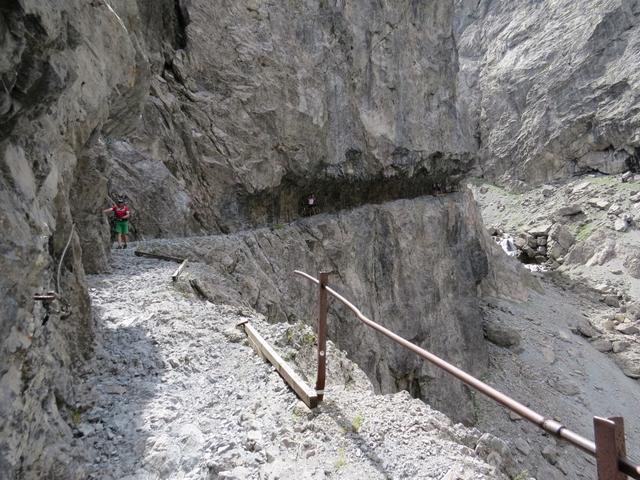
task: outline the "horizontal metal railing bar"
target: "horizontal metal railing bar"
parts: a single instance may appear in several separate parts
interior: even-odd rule
[[[558,421],[544,416],[481,381],[464,371],[445,361],[428,351],[412,343],[366,317],[359,309],[332,288],[325,286],[328,292],[353,312],[362,322],[446,371],[465,383],[489,397],[548,432],[567,441],[590,455],[595,456],[596,447],[594,442],[568,429]],[[626,458],[619,459],[620,470],[636,479],[640,479],[640,466],[632,463]],[[293,272],[319,285],[320,283],[317,279],[302,271],[297,270]]]

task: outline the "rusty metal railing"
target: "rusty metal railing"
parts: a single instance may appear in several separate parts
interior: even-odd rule
[[[352,311],[361,322],[379,332],[445,371],[549,433],[564,440],[592,456],[596,457],[598,480],[624,480],[628,475],[635,479],[640,479],[640,466],[628,459],[626,455],[623,418],[619,417],[604,418],[594,417],[595,442],[588,439],[570,430],[561,423],[551,418],[542,415],[426,350],[412,343],[366,317],[362,312],[344,297],[328,286],[328,273],[320,273],[320,279],[315,278],[302,271],[297,270],[293,272],[319,285],[318,365],[316,386],[319,402],[324,392],[326,373],[326,339],[328,306],[327,293],[331,295]]]

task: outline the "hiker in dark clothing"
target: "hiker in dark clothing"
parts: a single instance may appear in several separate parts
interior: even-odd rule
[[[307,199],[306,210],[306,215],[309,216],[314,215],[318,213],[317,204],[315,194],[312,193]]]

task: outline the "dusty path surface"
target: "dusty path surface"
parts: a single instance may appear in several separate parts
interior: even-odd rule
[[[474,448],[486,457],[495,448],[504,448],[497,439],[482,437],[478,431],[451,424],[445,416],[403,393],[385,396],[374,395],[364,375],[339,352],[329,350],[330,378],[324,405],[312,412],[301,403],[269,364],[255,354],[235,325],[249,316],[254,325],[277,344],[287,337],[291,340],[290,325],[269,325],[251,312],[238,312],[238,308],[202,302],[184,287],[173,285],[170,278],[177,264],[135,257],[132,249],[113,252],[113,274],[90,276],[90,292],[98,329],[96,353],[84,380],[93,388],[94,403],[91,409],[78,414],[76,432],[85,441],[93,463],[87,466],[90,478],[121,480],[221,478],[250,479],[383,478],[466,479],[505,478],[474,453]]]

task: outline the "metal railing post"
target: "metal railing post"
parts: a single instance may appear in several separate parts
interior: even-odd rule
[[[318,365],[316,385],[315,389],[318,398],[318,402],[322,401],[324,392],[326,375],[326,350],[327,328],[328,295],[326,287],[329,279],[329,273],[321,272],[319,275],[319,310],[318,333]]]
[[[620,471],[618,464],[619,458],[625,458],[626,452],[624,433],[624,422],[622,417],[610,417],[607,419],[599,417],[594,417],[594,426],[596,450],[595,454],[596,458],[598,480],[626,480],[627,476]]]

